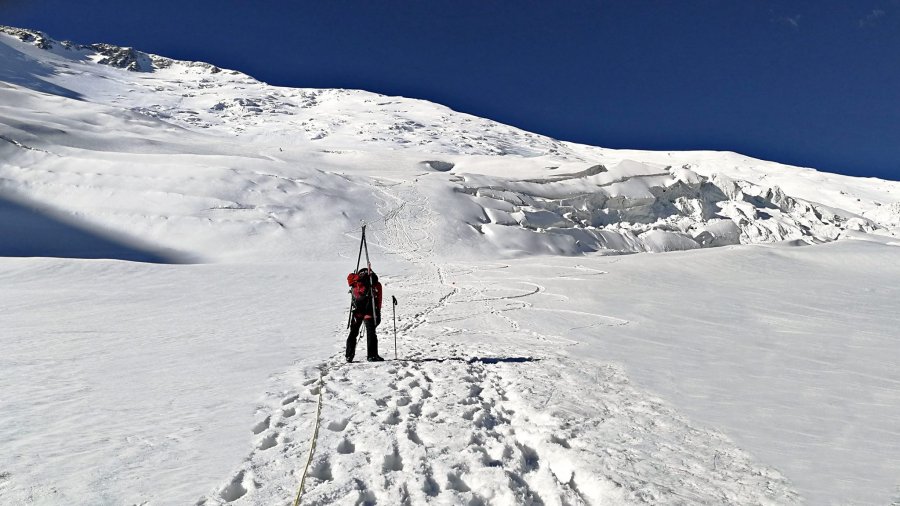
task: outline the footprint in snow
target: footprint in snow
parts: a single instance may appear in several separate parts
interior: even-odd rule
[[[421,446],[424,444],[418,435],[413,425],[407,426],[406,433],[407,439],[411,442],[417,445]]]
[[[447,484],[445,488],[458,491],[463,493],[471,491],[471,488],[461,479],[460,475],[452,472],[447,472]]]
[[[308,475],[321,481],[332,481],[333,479],[332,471],[328,457],[318,460],[311,466]]]
[[[237,500],[244,496],[248,491],[245,482],[245,471],[240,471],[231,481],[230,483],[223,488],[219,495],[224,501],[229,503]]]
[[[277,445],[278,432],[276,432],[267,436],[262,440],[258,446],[258,450],[266,450],[271,448]]]
[[[272,416],[268,416],[259,422],[254,426],[252,430],[253,434],[257,435],[261,433],[270,427],[271,417]]]
[[[396,447],[394,447],[392,453],[385,456],[383,461],[382,470],[385,474],[392,471],[402,471],[404,467],[402,458],[399,453]]]
[[[337,449],[338,454],[351,454],[355,452],[355,446],[350,440],[345,438],[338,444]]]

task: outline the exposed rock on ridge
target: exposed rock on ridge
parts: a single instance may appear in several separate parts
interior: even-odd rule
[[[131,48],[102,43],[84,45],[76,44],[70,41],[58,41],[51,38],[41,31],[31,30],[0,25],[0,33],[5,33],[13,36],[24,42],[29,43],[43,50],[52,50],[58,47],[68,51],[87,51],[97,55],[97,63],[136,72],[151,72],[157,69],[169,67],[176,62],[187,66],[207,69],[212,73],[222,72],[219,67],[203,62],[194,62],[180,61],[146,53]]]

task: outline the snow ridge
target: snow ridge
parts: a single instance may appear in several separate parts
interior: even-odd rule
[[[39,31],[0,25],[0,32],[16,37],[23,42],[31,44],[40,49],[70,56],[83,56],[85,52],[91,54],[90,58],[99,64],[127,70],[133,72],[150,72],[176,64],[205,69],[214,74],[223,71],[214,65],[202,62],[189,62],[176,60],[138,51],[129,47],[122,47],[104,43],[99,43],[83,45],[68,41],[58,41]]]

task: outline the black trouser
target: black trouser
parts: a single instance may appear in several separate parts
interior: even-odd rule
[[[372,318],[363,319],[354,315],[351,322],[350,329],[350,333],[347,340],[345,355],[348,359],[352,359],[355,355],[355,351],[357,339],[362,323],[365,322],[367,339],[367,357],[370,358],[378,356],[378,348],[376,330],[375,324]]]

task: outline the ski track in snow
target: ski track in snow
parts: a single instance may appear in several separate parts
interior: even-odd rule
[[[678,504],[693,503],[761,504],[798,502],[798,497],[779,472],[760,466],[721,434],[695,426],[659,400],[632,386],[618,367],[588,365],[556,351],[572,342],[564,337],[540,335],[522,328],[508,313],[529,308],[528,298],[546,294],[539,284],[500,286],[477,282],[479,271],[502,269],[504,265],[438,265],[433,257],[435,243],[429,231],[435,222],[426,198],[411,184],[381,185],[383,222],[372,225],[372,244],[423,268],[426,277],[395,279],[387,289],[407,292],[397,324],[403,358],[378,364],[342,362],[342,349],[323,364],[298,363],[289,375],[299,378],[291,390],[272,393],[251,430],[252,451],[235,473],[196,504],[292,504],[298,489],[315,429],[317,400],[322,395],[320,428],[300,504],[441,504],[562,505],[624,503]],[[527,342],[528,356],[497,345],[460,346],[453,337],[464,332],[507,336],[507,342]],[[380,354],[390,358],[391,322],[380,327]],[[495,330],[465,328],[467,318],[493,318]],[[593,315],[597,325],[624,326],[629,322],[604,315]],[[342,346],[346,329],[335,329],[334,339]],[[602,271],[581,269],[579,276],[602,275]]]

